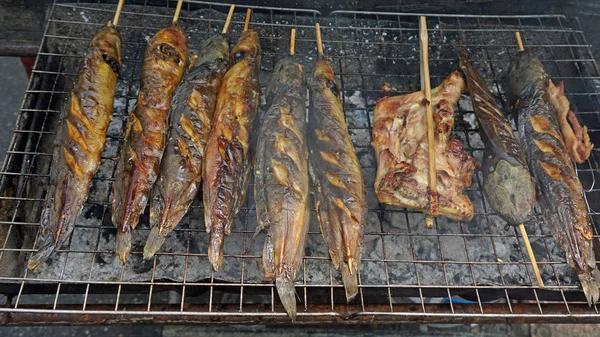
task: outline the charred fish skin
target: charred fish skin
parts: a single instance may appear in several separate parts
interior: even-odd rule
[[[164,242],[167,235],[176,227],[188,210],[197,194],[201,181],[202,176],[203,160],[217,98],[217,94],[223,77],[228,68],[229,60],[229,45],[225,35],[215,35],[205,42],[195,62],[184,76],[173,97],[170,108],[171,128],[168,142],[161,161],[160,172],[152,191],[150,211],[150,224],[151,230],[144,249],[144,258],[149,259],[158,251]]]
[[[107,130],[112,118],[113,100],[118,76],[121,66],[121,34],[111,23],[107,23],[93,38],[87,48],[78,73],[63,110],[56,138],[53,155],[54,161],[50,174],[51,178],[41,219],[41,235],[42,247],[28,260],[28,268],[34,270],[40,267],[52,252],[67,242],[73,231],[76,219],[80,213],[87,198],[92,179],[99,167],[101,154],[105,147]]]
[[[509,97],[518,114],[519,132],[531,171],[537,183],[538,201],[545,221],[559,246],[565,251],[568,263],[577,273],[589,304],[597,304],[599,297],[600,273],[597,268],[593,247],[592,229],[589,219],[588,210],[584,199],[582,186],[578,178],[561,133],[557,114],[548,100],[549,78],[545,71],[541,62],[530,52],[520,52],[512,62],[509,69]]]
[[[310,221],[309,202],[308,151],[306,141],[306,78],[302,67],[294,57],[285,57],[277,63],[267,89],[266,96],[268,108],[263,115],[258,138],[255,162],[255,180],[254,191],[257,215],[257,231],[266,228],[268,231],[263,253],[263,263],[266,279],[275,281],[279,296],[289,316],[294,320],[296,316],[296,294],[294,284],[295,277],[304,257],[305,243]]]
[[[367,207],[364,184],[359,162],[349,135],[340,98],[340,89],[330,64],[326,57],[320,55],[313,70],[312,80],[309,86],[310,100],[308,133],[310,174],[312,179],[318,219],[323,237],[328,246],[330,256],[335,267],[341,271],[348,302],[358,294],[358,284],[357,277],[363,249],[363,226],[366,217]]]
[[[256,31],[246,30],[230,53],[231,67],[224,76],[219,92],[211,131],[205,152],[203,178],[203,199],[205,224],[209,237],[208,256],[214,271],[221,267],[223,256],[223,241],[225,236],[230,234],[232,222],[244,201],[253,159],[255,145],[252,141],[259,103],[259,73],[261,61],[260,40]]]
[[[517,140],[511,125],[496,101],[494,96],[478,73],[469,62],[466,51],[460,51],[460,66],[467,79],[468,87],[475,114],[478,120],[481,131],[480,133],[485,146],[482,169],[484,183],[483,188],[486,199],[494,210],[506,221],[513,226],[530,221],[534,215],[535,195],[535,184],[528,168],[524,152]]]
[[[131,252],[131,231],[137,226],[139,217],[145,210],[151,188],[157,178],[160,162],[166,142],[166,135],[168,131],[168,119],[169,107],[172,96],[183,75],[188,55],[187,39],[182,29],[174,24],[157,32],[147,45],[142,69],[140,90],[137,103],[130,114],[124,142],[121,148],[116,170],[112,196],[112,221],[117,230],[115,253],[122,262],[126,262]]]

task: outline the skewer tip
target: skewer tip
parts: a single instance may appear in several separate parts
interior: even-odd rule
[[[222,34],[226,34],[228,31],[231,21],[234,12],[235,6],[236,5],[231,5],[230,9],[229,10],[227,18],[223,29]]]
[[[252,11],[249,7],[246,12],[246,16],[244,26],[244,31],[247,31],[249,26],[249,23],[251,16]]]
[[[177,23],[181,11],[183,0],[179,0],[176,7],[175,13],[173,19],[173,24]]]
[[[521,223],[519,226],[523,240],[525,244],[528,255],[531,262],[534,273],[538,284],[539,288],[544,288],[544,283],[540,273],[538,265],[529,240],[528,235],[524,226],[525,225]]]
[[[292,57],[295,53],[295,43],[296,29],[294,28],[293,27],[291,31],[290,44],[290,55],[292,55]]]
[[[122,9],[124,2],[124,0],[119,0],[116,11],[114,17],[112,21],[112,25],[116,27],[118,23]]]
[[[524,51],[524,48],[522,40],[520,33],[521,32],[515,32],[515,34],[518,46],[520,51]]]
[[[320,24],[318,23],[315,24],[316,33],[317,47],[318,53],[319,55],[323,55],[323,50],[321,34],[320,28]]]

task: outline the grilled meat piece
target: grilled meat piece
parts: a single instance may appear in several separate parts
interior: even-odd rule
[[[92,179],[99,167],[101,154],[105,146],[106,133],[112,117],[113,100],[118,75],[121,65],[121,35],[113,24],[109,23],[94,36],[88,46],[74,83],[62,112],[61,119],[57,133],[53,155],[54,161],[51,170],[51,178],[41,219],[41,237],[42,245],[39,251],[31,257],[28,263],[28,269],[35,270],[48,258],[53,251],[68,241],[73,231],[76,219],[80,213],[87,198]]]
[[[475,114],[479,123],[481,137],[485,145],[482,170],[483,176],[483,190],[486,198],[492,208],[506,221],[513,226],[529,221],[533,217],[535,201],[535,184],[531,176],[523,150],[516,139],[511,125],[499,106],[496,102],[494,96],[483,80],[469,62],[465,51],[460,51],[460,66],[466,76],[469,91]]]
[[[303,260],[306,236],[308,231],[310,215],[309,210],[308,151],[306,144],[306,81],[304,70],[294,57],[286,57],[279,61],[275,68],[267,89],[266,96],[269,107],[263,116],[257,146],[255,164],[255,182],[254,191],[258,224],[257,231],[267,228],[268,232],[263,251],[263,263],[266,279],[275,281],[279,296],[289,316],[294,320],[296,316],[296,294],[294,286],[295,275]]]
[[[531,171],[537,184],[538,200],[545,222],[559,245],[565,251],[568,264],[577,272],[585,294],[590,304],[599,302],[599,291],[600,273],[597,268],[592,241],[592,230],[581,184],[578,178],[561,133],[559,120],[561,115],[557,113],[551,103],[550,82],[541,62],[530,52],[520,52],[510,65],[509,72],[509,97],[518,114],[519,134]]]
[[[429,212],[427,123],[425,106],[426,102],[423,90],[406,95],[382,98],[377,103],[374,114],[373,143],[378,163],[375,185],[375,192],[380,202],[415,209],[425,213]],[[435,140],[437,179],[437,190],[439,197],[438,214],[457,220],[471,220],[474,212],[472,202],[462,191],[471,184],[472,178],[476,165],[473,157],[462,151],[462,142],[450,136],[454,121],[454,107],[460,97],[465,85],[460,73],[454,72],[439,86],[431,91],[435,124]]]
[[[229,46],[226,36],[218,34],[212,37],[203,45],[197,59],[183,78],[173,97],[170,114],[172,123],[168,143],[161,161],[160,172],[152,191],[150,214],[150,222],[151,230],[144,249],[144,258],[149,259],[158,251],[164,242],[166,237],[179,223],[191,205],[196,195],[200,185],[205,147],[208,140],[212,119],[221,82],[229,63]]]
[[[172,96],[183,75],[188,55],[187,39],[182,29],[175,24],[159,31],[150,41],[146,49],[141,78],[141,86],[137,102],[130,115],[124,142],[118,159],[112,197],[112,221],[117,230],[115,253],[123,262],[127,261],[131,248],[131,231],[137,226],[140,215],[144,212],[150,191],[156,179],[166,141],[169,107]]]
[[[310,108],[308,129],[310,173],[313,181],[318,219],[323,237],[328,246],[330,256],[335,267],[341,271],[347,299],[349,302],[358,292],[357,276],[363,249],[363,226],[365,222],[367,209],[366,197],[360,165],[354,150],[354,147],[349,135],[340,98],[340,90],[332,69],[326,57],[320,54],[315,65],[310,86]]]
[[[203,198],[206,230],[210,234],[208,256],[214,270],[218,270],[222,264],[224,236],[230,234],[232,222],[244,201],[253,157],[254,145],[251,138],[254,129],[259,102],[259,74],[261,58],[259,36],[254,30],[248,30],[243,33],[238,42],[231,51],[231,67],[225,75],[218,96],[212,128],[205,152],[203,178]]]

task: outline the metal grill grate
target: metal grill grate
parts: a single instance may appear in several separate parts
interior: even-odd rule
[[[148,233],[147,217],[143,217],[135,233],[132,257],[124,267],[112,255],[115,231],[110,220],[110,192],[117,152],[128,113],[137,96],[140,69],[146,41],[159,29],[169,24],[176,1],[152,3],[145,1],[127,1],[118,26],[123,36],[123,67],[115,97],[114,118],[99,172],[94,179],[90,196],[68,246],[57,251],[49,264],[36,273],[25,271],[25,257],[35,251],[37,230],[48,177],[54,133],[60,109],[90,37],[112,17],[116,2],[80,3],[55,2],[51,7],[44,38],[0,176],[0,322],[6,324],[138,322],[145,319],[160,322],[289,322],[272,284],[264,282],[259,268],[264,237],[253,237],[255,222],[252,194],[237,218],[231,235],[226,240],[224,266],[219,273],[211,273],[207,259],[201,201],[197,201],[153,261],[142,262],[142,245]],[[298,322],[363,322],[424,321],[447,322],[600,321],[597,307],[588,307],[573,273],[543,222],[526,224],[547,288],[538,288],[520,236],[515,228],[507,228],[483,200],[479,173],[467,193],[474,202],[476,214],[472,222],[455,222],[439,217],[433,229],[424,229],[422,215],[413,211],[377,204],[372,188],[376,163],[370,143],[372,114],[377,97],[416,91],[419,81],[417,14],[336,11],[325,16],[314,10],[255,7],[251,27],[259,32],[263,49],[261,80],[263,89],[278,58],[286,54],[290,28],[298,28],[296,53],[309,74],[316,56],[314,22],[320,22],[326,51],[341,82],[347,122],[362,166],[369,193],[369,210],[358,298],[346,305],[339,273],[331,265],[313,211],[306,256],[296,284],[299,298]],[[568,97],[588,127],[593,142],[600,145],[600,73],[577,21],[560,15],[509,16],[428,15],[432,85],[436,85],[459,66],[449,41],[453,40],[470,51],[470,59],[506,108],[505,77],[511,57],[518,51],[513,32],[520,31],[526,44],[541,58],[555,81],[564,81]],[[206,37],[221,30],[229,5],[187,0],[179,22],[190,38],[191,50],[195,50]],[[463,95],[458,105],[454,135],[463,141],[465,149],[480,159],[483,148],[468,95]],[[591,159],[578,168],[594,224],[598,222],[597,154],[596,148]],[[234,44],[243,27],[243,9],[237,9],[231,27],[231,40]]]

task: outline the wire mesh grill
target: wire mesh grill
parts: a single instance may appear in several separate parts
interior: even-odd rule
[[[272,284],[264,281],[260,269],[263,236],[254,237],[255,215],[251,192],[234,224],[232,234],[226,238],[223,270],[213,274],[208,264],[201,201],[197,201],[154,259],[142,261],[142,247],[149,230],[146,214],[134,234],[132,259],[124,266],[112,256],[115,232],[110,219],[110,195],[116,158],[127,116],[136,99],[145,44],[157,30],[169,24],[176,1],[145,1],[127,1],[118,26],[123,36],[123,66],[115,96],[114,115],[100,169],[93,181],[90,195],[69,244],[57,251],[49,263],[36,273],[25,271],[25,258],[37,248],[36,235],[49,175],[53,139],[61,108],[89,38],[112,17],[116,2],[80,3],[55,2],[50,9],[44,38],[0,175],[0,314],[3,324],[66,322],[79,323],[134,322],[144,318],[164,322],[289,322]],[[450,322],[533,321],[600,321],[596,306],[588,307],[566,259],[541,220],[526,225],[546,286],[538,289],[520,234],[497,217],[482,198],[480,173],[466,192],[474,202],[476,215],[470,223],[438,218],[433,229],[424,229],[424,216],[414,211],[378,204],[372,188],[377,163],[370,144],[373,110],[378,97],[418,91],[419,75],[418,14],[335,11],[326,16],[314,10],[255,7],[250,27],[260,32],[263,55],[261,82],[263,89],[277,60],[287,53],[290,28],[297,27],[296,53],[309,75],[316,57],[314,23],[320,21],[325,49],[340,80],[348,126],[360,160],[369,193],[369,212],[365,230],[365,252],[359,276],[360,290],[356,300],[346,304],[340,274],[332,267],[313,212],[305,258],[296,283],[299,300],[298,321],[308,322],[423,321]],[[600,73],[577,21],[560,15],[507,16],[428,15],[432,85],[436,85],[459,66],[449,41],[455,41],[469,51],[471,59],[506,110],[505,77],[510,60],[518,51],[513,32],[520,31],[526,45],[538,55],[555,81],[564,81],[568,97],[587,126],[593,142],[599,144]],[[221,30],[229,5],[186,0],[179,22],[189,36],[191,51],[196,50],[204,39]],[[480,160],[483,148],[468,95],[463,95],[459,102],[453,134],[462,141],[466,150]],[[591,159],[578,167],[594,225],[598,218],[597,153],[595,148]],[[243,9],[237,9],[229,30],[234,44],[243,27]]]

